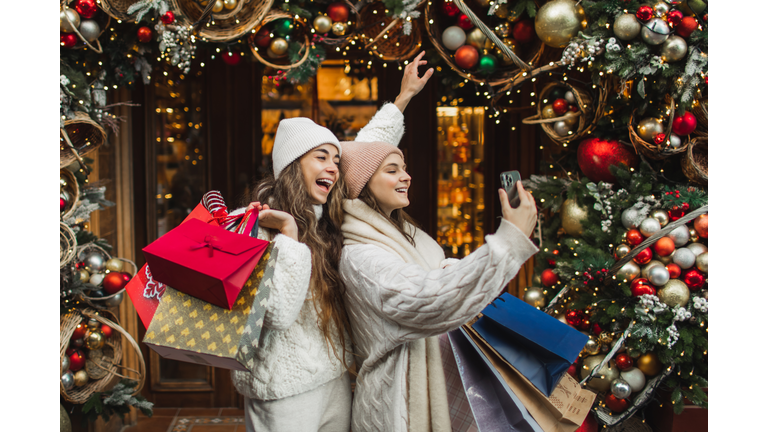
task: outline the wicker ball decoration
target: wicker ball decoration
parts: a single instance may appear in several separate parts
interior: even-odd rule
[[[427,2],[424,16],[427,35],[437,51],[447,64],[457,73],[464,78],[479,83],[486,83],[492,86],[499,86],[507,83],[524,72],[519,65],[514,62],[508,65],[498,67],[495,72],[485,75],[463,69],[457,65],[451,52],[442,45],[442,32],[453,23],[452,18],[447,17],[439,12],[439,5],[433,0]],[[523,47],[523,52],[518,60],[532,68],[536,67],[544,51],[545,47],[541,41],[537,39],[526,47]],[[460,2],[478,17],[487,17],[487,6],[481,7],[479,2],[465,2],[461,0],[453,0],[456,5]],[[494,32],[482,23],[478,28],[487,36]],[[492,43],[489,37],[488,44]]]
[[[79,194],[80,192],[78,183],[73,173],[67,169],[60,169],[60,178],[62,182],[61,190],[66,192],[71,199],[67,203],[65,208],[61,213],[60,218],[64,220],[70,217],[74,212],[79,201]]]
[[[687,152],[681,159],[682,170],[685,176],[690,180],[695,183],[706,186],[708,182],[708,139],[706,136],[700,136],[692,139],[688,146]]]
[[[143,0],[100,0],[99,4],[103,11],[105,12],[113,18],[118,20],[129,21],[133,21],[136,14],[128,14],[128,10],[132,5]]]
[[[351,40],[355,38],[361,21],[360,14],[354,4],[347,0],[342,1],[347,7],[349,11],[349,15],[346,22],[347,26],[347,32],[342,36],[336,36],[331,32],[321,39],[320,43],[326,46],[335,48],[339,51],[348,45]],[[310,22],[309,29],[310,33],[317,33]]]
[[[302,19],[295,19],[295,17],[278,9],[274,9],[269,11],[259,25],[253,28],[251,35],[248,38],[248,42],[251,52],[258,61],[265,65],[276,69],[287,70],[297,68],[305,62],[309,54],[309,38],[307,32],[307,23]],[[296,26],[293,37],[297,40],[303,40],[303,44],[302,49],[303,55],[297,62],[293,63],[288,62],[287,56],[279,63],[268,60],[260,54],[267,50],[261,51],[254,39],[259,30],[263,27],[279,19],[288,19],[292,20]]]
[[[598,121],[602,118],[607,99],[608,92],[606,82],[602,82],[597,88],[596,105],[593,101],[593,97],[585,88],[563,81],[547,83],[539,93],[539,98],[537,102],[537,114],[522,120],[524,124],[540,124],[545,133],[554,141],[558,143],[567,143],[582,138],[590,133],[596,126]],[[580,111],[576,113],[569,112],[562,116],[547,119],[542,117],[542,111],[545,105],[552,102],[550,95],[553,89],[565,87],[573,93]],[[574,115],[578,116],[578,121],[576,129],[572,134],[561,136],[555,130],[553,125],[557,122]]]
[[[82,301],[95,309],[99,310],[108,309],[107,301],[121,294],[126,290],[124,288],[112,294],[101,297],[91,297],[84,294],[78,296],[78,300]],[[94,249],[98,250],[105,257],[105,261],[113,258],[109,253],[99,246],[93,243],[90,243],[83,246],[77,247],[75,255],[79,257]],[[133,277],[137,274],[138,268],[134,262],[127,259],[117,257],[119,260],[123,262],[123,272],[129,273]]]
[[[271,9],[274,0],[238,0],[238,7],[221,14],[209,12],[211,16],[204,16],[205,8],[195,0],[169,0],[171,11],[173,11],[179,24],[187,27],[199,24],[198,36],[205,41],[214,42],[224,42],[237,39],[252,31],[258,25]]]
[[[86,114],[82,112],[77,112],[75,118],[64,121],[64,128],[60,133],[60,168],[65,167],[82,157],[96,150],[105,143],[107,137],[103,128]],[[77,154],[73,153],[73,147]],[[73,145],[70,147],[68,141]]]
[[[60,316],[60,364],[66,355],[66,351],[69,346],[71,337],[77,326],[84,320],[92,318],[110,327],[114,330],[111,337],[106,340],[105,347],[110,347],[113,353],[111,361],[106,369],[106,373],[101,379],[91,379],[83,386],[67,390],[60,383],[60,394],[66,400],[75,404],[84,404],[93,393],[105,390],[107,386],[111,383],[114,376],[127,377],[116,370],[119,368],[123,368],[133,373],[131,379],[135,379],[139,383],[132,395],[139,394],[143,386],[146,373],[144,360],[138,345],[128,332],[121,327],[114,314],[108,311],[96,311],[89,308],[81,310],[74,310]],[[139,360],[139,371],[121,366],[120,361],[122,357],[122,344],[124,338],[135,351]]]
[[[421,31],[416,22],[412,22],[410,35],[404,35],[402,20],[389,17],[385,13],[386,8],[382,1],[376,1],[367,5],[360,13],[360,23],[358,30],[367,48],[382,61],[392,61],[399,62],[412,59],[420,50],[422,45]]]
[[[682,143],[678,148],[673,148],[666,144],[667,140],[661,144],[657,144],[654,142],[648,142],[644,140],[638,135],[636,130],[638,121],[637,110],[633,110],[628,124],[629,138],[636,151],[649,158],[656,160],[660,160],[686,152],[690,142],[689,136],[680,136]],[[669,118],[664,132],[666,137],[669,137],[672,130],[673,121],[676,114],[676,107],[673,99],[667,98],[669,109]]]

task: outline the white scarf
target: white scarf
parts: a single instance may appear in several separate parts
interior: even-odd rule
[[[409,432],[451,432],[447,393],[438,337],[431,337],[408,342],[408,394]],[[417,264],[428,271],[439,268],[444,256],[442,248],[428,234],[408,224],[407,230],[414,238],[415,247],[385,218],[360,200],[344,200],[343,207],[345,214],[341,229],[344,237],[344,245],[363,244],[372,244],[400,257],[407,263]]]

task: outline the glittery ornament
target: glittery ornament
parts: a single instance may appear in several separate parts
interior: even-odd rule
[[[684,248],[676,249],[673,255],[673,262],[678,265],[683,269],[687,269],[692,267],[695,263],[696,256],[694,254],[690,249]]]
[[[614,140],[606,140],[594,137],[582,140],[579,144],[577,152],[577,159],[579,167],[584,174],[592,181],[597,183],[601,181],[613,183],[617,180],[610,172],[609,168],[612,164],[618,166],[621,162],[632,168],[637,168],[639,162],[639,158],[633,149]]]
[[[705,278],[704,274],[698,268],[693,268],[687,271],[686,271],[682,278],[682,282],[683,281],[690,291],[697,291],[703,287],[705,282]]]
[[[672,231],[666,235],[672,239],[676,247],[683,247],[689,242],[690,236],[689,230],[687,226],[682,225],[672,230]]]
[[[615,36],[622,40],[628,41],[633,39],[638,36],[641,30],[641,24],[634,15],[626,13],[615,18],[613,29]]]
[[[649,237],[657,232],[661,229],[661,225],[657,219],[650,217],[648,217],[641,222],[639,226],[639,230],[645,237]]]
[[[683,60],[686,56],[688,51],[688,47],[686,42],[681,36],[672,35],[663,42],[660,53],[662,60],[671,63]]]
[[[347,23],[343,22],[334,22],[331,29],[333,34],[337,36],[343,36],[346,32],[348,27]]]
[[[546,3],[540,8],[535,17],[535,30],[537,35],[542,42],[547,45],[554,48],[564,48],[579,31],[585,29],[587,25],[587,19],[584,9],[573,0],[555,0]]]
[[[75,3],[75,9],[81,18],[88,19],[93,18],[98,11],[98,7],[95,0],[77,0]]]
[[[570,199],[566,199],[563,203],[560,210],[560,214],[562,226],[568,234],[574,237],[580,237],[583,231],[583,224],[586,220],[588,216],[588,212],[586,207],[580,205],[576,200]]]
[[[687,304],[690,297],[690,291],[687,285],[682,281],[678,279],[670,279],[664,286],[657,291],[657,295],[660,301],[664,303],[670,307],[674,307],[675,305],[684,306]]]
[[[650,20],[653,16],[654,12],[652,7],[648,5],[644,5],[639,7],[636,13],[636,18],[644,22]]]
[[[696,257],[696,262],[695,264],[697,269],[701,271],[701,272],[708,273],[708,252],[704,252]]]

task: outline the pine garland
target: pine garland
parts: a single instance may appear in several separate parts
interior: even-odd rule
[[[129,412],[132,406],[137,408],[148,417],[152,417],[153,413],[152,411],[153,403],[148,401],[142,395],[132,396],[131,394],[138,385],[136,381],[128,379],[123,379],[108,392],[96,392],[88,399],[82,407],[83,419],[83,425],[86,426],[88,422],[95,422],[100,415],[107,422],[112,414],[118,414],[122,417]]]

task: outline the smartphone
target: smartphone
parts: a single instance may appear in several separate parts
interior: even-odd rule
[[[517,208],[520,204],[520,197],[516,186],[516,182],[521,181],[521,177],[519,171],[514,170],[501,173],[501,182],[502,186],[507,193],[509,199],[509,203],[512,208]]]

